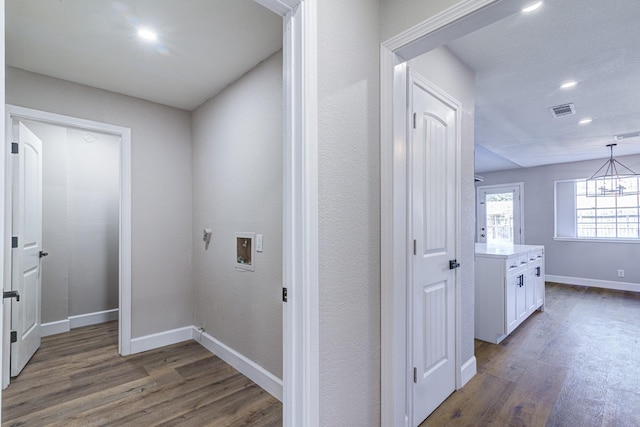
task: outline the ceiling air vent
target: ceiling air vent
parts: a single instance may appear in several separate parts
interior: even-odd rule
[[[575,113],[575,107],[573,103],[567,103],[569,104],[564,104],[551,107],[549,110],[553,117],[559,117],[576,114]]]

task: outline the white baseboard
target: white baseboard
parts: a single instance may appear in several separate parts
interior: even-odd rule
[[[192,339],[192,327],[190,326],[144,336],[131,339],[131,354],[138,353],[174,344]]]
[[[69,332],[70,330],[70,323],[69,319],[45,323],[41,324],[40,329],[41,327],[41,337],[43,337]]]
[[[114,320],[118,320],[119,316],[119,311],[116,307],[116,309],[112,309],[98,312],[82,314],[81,315],[69,316],[70,328],[73,329],[81,327],[86,326],[103,323]]]
[[[219,357],[247,377],[253,381],[259,386],[282,402],[283,398],[283,384],[282,380],[278,378],[256,363],[205,332],[201,332],[194,326],[192,329],[192,337],[204,347]]]
[[[581,278],[553,275],[545,275],[545,280],[549,282],[581,286],[602,288],[616,290],[640,292],[640,284],[626,282],[610,281],[594,279]]]
[[[461,387],[464,387],[468,382],[472,378],[476,375],[477,371],[476,358],[473,356],[463,364],[461,368]]]

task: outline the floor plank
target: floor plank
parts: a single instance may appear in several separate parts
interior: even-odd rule
[[[2,405],[3,426],[119,426],[142,425],[146,426],[173,425],[214,426],[235,425],[275,426],[282,424],[282,407],[281,403],[223,361],[193,341],[178,344],[126,357],[117,355],[117,321],[76,329],[69,333],[43,338],[42,345],[24,370],[3,393]]]
[[[455,392],[422,423],[420,427],[443,426],[508,426],[587,427],[640,426],[640,312],[640,294],[636,293],[547,283],[545,311],[535,313],[499,345],[476,341],[475,350],[478,373],[463,389]]]

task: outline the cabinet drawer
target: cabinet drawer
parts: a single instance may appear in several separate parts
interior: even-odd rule
[[[527,252],[519,254],[517,259],[518,263],[518,266],[525,266],[529,261],[529,257]]]
[[[530,262],[533,261],[541,260],[543,257],[543,251],[542,249],[539,249],[535,250],[529,251],[528,256]]]
[[[516,270],[520,265],[519,260],[517,255],[514,255],[507,258],[505,263],[507,274],[510,274]]]

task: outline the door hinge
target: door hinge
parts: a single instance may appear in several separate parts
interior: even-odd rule
[[[413,251],[414,255],[417,255],[417,242],[414,238],[413,243]]]
[[[417,123],[417,114],[415,111],[413,114],[413,129],[416,129]]]
[[[415,366],[413,369],[413,377],[414,383],[418,384],[417,383],[417,369]]]
[[[17,341],[17,331],[11,331],[10,336],[10,343],[16,343]]]
[[[282,290],[282,298],[283,302],[287,302],[288,296],[288,291],[286,287],[283,287]]]
[[[11,145],[11,153],[14,154],[18,154],[19,152],[19,147],[18,143],[14,142],[12,142]]]
[[[16,236],[12,236],[12,248],[18,248],[18,237]]]

